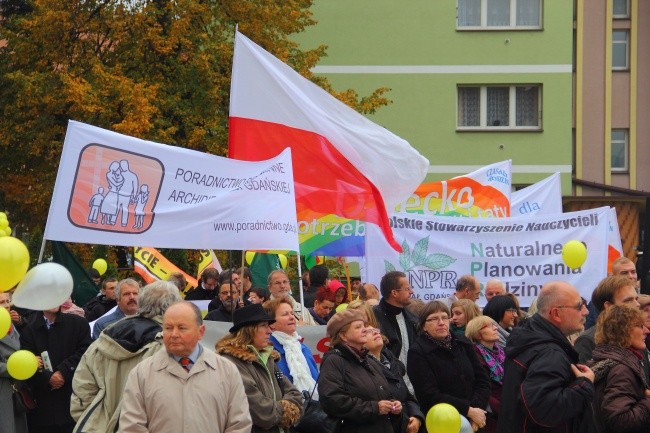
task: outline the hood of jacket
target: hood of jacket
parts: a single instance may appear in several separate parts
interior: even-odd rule
[[[135,356],[150,343],[155,341],[160,338],[162,318],[158,315],[154,319],[150,319],[138,316],[124,318],[101,333],[96,342],[99,350],[104,356],[110,359],[121,360],[130,358]]]
[[[514,358],[531,347],[551,343],[555,344],[561,348],[573,362],[578,362],[578,355],[571,345],[567,337],[562,334],[559,329],[546,320],[540,314],[536,314],[521,325],[513,329],[509,336],[508,343],[505,349],[506,356],[510,358]]]
[[[224,355],[228,355],[246,362],[257,362],[259,361],[256,354],[250,350],[250,348],[246,346],[242,346],[234,341],[232,338],[225,338],[217,342],[216,347],[216,353]],[[281,357],[278,351],[274,349],[271,353],[271,359],[278,361]]]

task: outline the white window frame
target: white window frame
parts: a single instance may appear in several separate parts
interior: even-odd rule
[[[626,19],[630,18],[630,1],[628,0],[619,0],[624,2],[626,6],[626,10],[625,14],[616,14],[614,10],[612,11],[613,13],[613,18],[616,19]],[[613,10],[614,8],[614,4],[617,0],[613,0],[612,5]]]
[[[616,131],[624,133],[624,140],[615,140],[611,137],[611,147],[613,150],[614,144],[622,144],[624,148],[624,167],[616,167],[612,166],[611,155],[610,158],[611,173],[624,173],[629,172],[629,129],[612,129],[610,135],[611,136]]]
[[[630,34],[629,30],[623,29],[615,29],[612,33],[612,70],[617,71],[624,71],[629,70],[629,40]],[[615,45],[624,45],[625,49],[625,66],[614,66],[614,58],[613,54]],[[615,41],[613,35],[617,32],[625,33],[625,41]]]
[[[487,19],[488,21],[488,0],[480,0],[481,4],[481,24],[478,26],[461,26],[459,22],[459,11],[458,0],[457,1],[456,8],[457,12],[456,21],[456,29],[460,31],[483,30],[505,30],[503,29],[512,30],[539,30],[543,29],[543,6],[544,0],[539,0],[539,24],[534,26],[525,26],[517,25],[516,21],[517,19],[517,4],[518,0],[510,0],[510,24],[506,26],[488,26]]]
[[[469,85],[461,84],[457,85],[456,100],[456,131],[515,131],[517,132],[528,131],[538,132],[542,130],[542,85],[538,83],[531,84],[525,83],[520,84],[505,84],[501,85],[497,84],[483,85]],[[538,126],[516,126],[516,87],[530,87],[532,86],[537,87],[538,91]],[[509,87],[509,124],[506,126],[493,126],[487,125],[487,91],[488,87]],[[458,107],[459,102],[458,91],[461,88],[468,88],[466,87],[480,88],[479,104],[480,110],[480,120],[478,126],[464,126],[459,124]]]

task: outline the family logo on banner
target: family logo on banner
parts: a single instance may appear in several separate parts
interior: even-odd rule
[[[538,182],[520,190],[511,193],[511,217],[524,216],[558,214],[563,213],[562,204],[561,181],[560,173],[558,172]]]
[[[405,140],[376,124],[344,104],[237,31],[235,38],[229,119],[229,156],[236,159],[255,160],[266,158],[289,146],[292,150],[296,190],[298,227],[301,254],[337,256],[363,256],[364,236],[364,222],[378,226],[387,242],[398,250],[388,223],[388,211],[412,192],[425,178],[429,162]]]
[[[290,148],[271,159],[257,162],[238,161],[134,138],[70,120],[66,136],[45,231],[45,238],[52,240],[127,246],[136,245],[182,249],[215,248],[238,250],[279,248],[296,251],[298,247],[295,199]]]
[[[396,207],[394,212],[401,213],[416,213],[428,215],[449,216],[457,216],[477,218],[500,218],[510,216],[511,172],[511,159],[486,166],[480,169],[465,175],[442,181],[421,184],[410,197]]]
[[[544,283],[554,280],[564,280],[576,286],[584,298],[590,299],[592,291],[607,272],[608,230],[608,207],[584,211],[524,218],[484,219],[480,220],[412,215],[392,216],[391,221],[396,238],[402,242],[403,253],[399,254],[386,247],[375,234],[368,233],[368,267],[369,281],[377,283],[386,272],[396,270],[406,272],[416,298],[426,301],[446,298],[453,294],[458,277],[468,274],[474,275],[483,285],[492,278],[501,279],[505,284],[507,291],[518,296],[522,306],[528,306],[539,291]],[[582,267],[574,270],[565,265],[562,258],[562,247],[569,240],[578,240],[586,243],[588,254]]]

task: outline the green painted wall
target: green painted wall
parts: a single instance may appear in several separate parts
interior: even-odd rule
[[[492,74],[326,74],[338,90],[353,88],[366,95],[377,87],[389,87],[392,104],[369,117],[407,140],[435,165],[483,165],[510,158],[514,165],[572,165],[572,74],[568,72],[556,73]],[[549,0],[543,2],[543,31],[456,31],[456,2],[452,0],[411,0],[407,2],[392,0],[316,0],[312,8],[317,24],[295,38],[305,49],[321,44],[328,45],[328,56],[322,59],[319,66],[398,65],[568,65],[572,63],[573,24],[572,2]],[[456,93],[458,84],[518,84],[542,84],[543,130],[539,132],[456,132]],[[533,183],[551,173],[515,173],[513,183]],[[570,193],[570,172],[562,175],[564,195]],[[428,180],[443,179],[463,173],[430,174]]]

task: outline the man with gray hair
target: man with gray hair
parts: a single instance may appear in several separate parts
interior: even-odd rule
[[[182,300],[176,285],[167,281],[157,281],[146,286],[140,290],[137,315],[124,318],[103,331],[83,355],[74,376],[72,384],[73,392],[71,399],[71,415],[77,423],[73,432],[96,433],[113,433],[119,419],[122,395],[128,374],[141,360],[151,356],[163,346],[160,336],[162,329],[162,317],[169,306]]]
[[[506,294],[506,290],[504,284],[501,280],[497,279],[491,279],[486,283],[485,290],[485,296],[487,303],[495,296],[500,296]]]
[[[135,315],[138,309],[138,294],[140,287],[139,283],[132,278],[126,278],[118,282],[115,289],[115,298],[117,302],[117,306],[113,312],[107,314],[96,320],[93,327],[92,338],[97,339],[103,330],[118,321],[125,317]]]
[[[596,431],[591,406],[594,394],[594,373],[588,366],[578,364],[578,355],[566,337],[582,330],[588,313],[585,303],[576,288],[565,282],[555,281],[544,285],[537,300],[538,312],[522,325],[513,329],[505,350],[506,354],[501,401],[501,408],[508,408],[499,413],[497,430],[501,433],[511,433],[527,431],[542,433],[568,432],[573,433]]]

